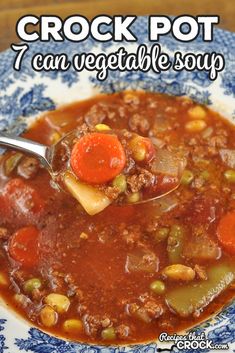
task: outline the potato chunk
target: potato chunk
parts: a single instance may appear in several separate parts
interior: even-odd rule
[[[100,212],[110,205],[111,201],[103,192],[89,185],[82,183],[75,177],[70,173],[66,172],[64,176],[64,182],[68,190],[71,194],[82,206],[89,215],[94,215]]]

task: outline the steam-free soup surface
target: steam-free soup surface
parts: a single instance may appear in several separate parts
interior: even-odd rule
[[[112,204],[96,216],[89,216],[73,197],[56,189],[48,173],[34,158],[10,151],[1,157],[0,197],[0,293],[15,310],[34,324],[45,330],[74,340],[106,344],[117,343],[135,343],[156,339],[161,332],[175,332],[194,325],[219,309],[233,298],[233,287],[235,270],[235,130],[231,125],[206,107],[197,104],[186,98],[179,98],[148,92],[125,92],[111,95],[101,95],[86,101],[73,104],[45,114],[25,133],[25,137],[47,144],[53,144],[69,131],[85,124],[91,128],[103,123],[114,129],[126,129],[150,139],[158,149],[182,152],[188,162],[179,188],[171,194],[157,201],[141,205],[128,204],[121,207]],[[137,184],[142,180],[124,175],[120,178],[134,191],[133,178]],[[171,168],[170,161],[165,160],[165,168]]]

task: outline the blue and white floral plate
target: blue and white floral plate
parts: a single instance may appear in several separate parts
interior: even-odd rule
[[[18,134],[39,114],[44,111],[53,109],[57,106],[90,97],[100,92],[113,92],[125,89],[141,89],[166,93],[176,95],[186,95],[201,103],[208,104],[232,121],[235,121],[235,34],[216,29],[213,43],[205,43],[199,38],[194,43],[184,44],[178,42],[170,36],[165,37],[161,40],[162,49],[172,56],[176,50],[198,52],[213,51],[223,53],[226,61],[225,69],[214,82],[209,80],[206,72],[179,72],[169,71],[158,75],[152,72],[145,73],[137,72],[111,72],[106,82],[99,82],[96,78],[96,73],[85,71],[78,73],[72,70],[65,72],[53,72],[35,73],[30,67],[30,60],[35,53],[66,53],[70,59],[74,54],[82,52],[106,52],[115,51],[121,44],[95,43],[91,38],[79,44],[66,42],[58,43],[45,43],[35,42],[30,45],[30,49],[23,61],[21,72],[12,70],[15,53],[9,50],[0,55],[0,131],[4,130],[13,134]],[[159,344],[154,343],[129,347],[101,347],[69,342],[53,337],[34,328],[10,311],[3,303],[0,307],[0,353],[121,353],[154,353]],[[216,316],[196,328],[196,332],[206,332],[208,339],[212,340],[214,344],[229,343],[229,352],[235,352],[235,303],[233,303]],[[139,17],[132,29],[138,36],[138,43],[134,44],[128,44],[122,43],[128,51],[133,51],[138,44],[144,43],[149,44],[147,30],[147,17]],[[209,349],[202,351],[197,349],[196,351],[186,350],[180,352],[209,352]],[[177,347],[171,351],[178,352]]]

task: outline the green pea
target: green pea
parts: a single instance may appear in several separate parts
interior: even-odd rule
[[[210,178],[210,174],[209,171],[206,170],[204,171],[199,175],[205,180],[208,180]]]
[[[40,289],[42,285],[41,280],[37,278],[33,278],[28,280],[24,283],[24,291],[28,293],[30,293],[34,290],[36,289]]]
[[[227,180],[229,183],[235,183],[235,170],[227,170],[226,172],[225,170],[224,176]]]
[[[116,338],[116,336],[115,329],[112,327],[108,328],[107,328],[103,330],[102,329],[101,335],[104,340],[115,340]]]
[[[127,201],[130,203],[135,203],[139,201],[140,199],[140,193],[138,192],[134,192],[136,193],[133,193],[127,196]]]
[[[194,177],[193,173],[189,170],[184,170],[184,171],[181,178],[181,184],[184,185],[188,185],[193,181]]]
[[[154,293],[159,295],[164,293],[166,288],[165,289],[165,284],[161,281],[159,280],[157,280],[155,281],[150,284],[150,288]]]
[[[120,174],[121,175],[116,176],[112,183],[113,186],[118,188],[120,191],[121,192],[125,192],[126,188],[127,188],[127,184],[126,177],[124,175]]]
[[[166,240],[167,237],[169,233],[169,228],[165,227],[164,227],[157,229],[155,236],[155,239],[158,243],[159,242]]]

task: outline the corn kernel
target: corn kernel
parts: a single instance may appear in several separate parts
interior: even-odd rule
[[[50,140],[52,144],[56,144],[61,138],[61,137],[60,133],[56,132],[53,132],[51,136],[50,135]]]
[[[108,131],[112,129],[108,126],[109,125],[104,124],[97,124],[95,127],[96,130],[99,131]]]
[[[70,304],[70,300],[65,295],[54,293],[52,293],[48,295],[47,296],[45,299],[45,303],[51,306],[55,311],[59,313],[63,313],[67,311],[69,308]]]
[[[56,311],[50,306],[49,305],[45,305],[41,310],[39,315],[41,324],[47,327],[51,327],[55,325],[57,325],[56,324],[58,320],[58,315]]]
[[[65,332],[78,332],[82,331],[83,327],[83,324],[81,320],[75,319],[70,319],[66,320],[63,324],[63,328]]]
[[[191,121],[190,121],[185,124],[185,129],[189,132],[193,132],[191,133],[203,131],[206,127],[207,125],[205,121],[203,120],[193,120]]]
[[[207,114],[204,108],[198,105],[194,107],[192,107],[192,108],[188,110],[188,114],[191,119],[205,119]]]
[[[194,279],[195,277],[195,271],[190,267],[180,264],[173,264],[175,265],[171,265],[164,268],[162,272],[163,276],[164,276],[169,279],[179,281],[177,280],[186,281],[190,281]]]

